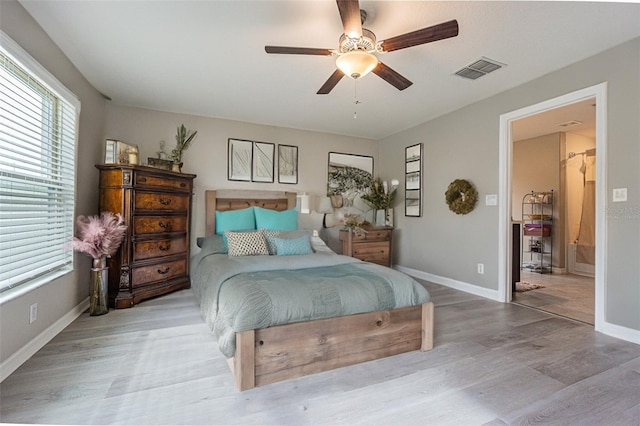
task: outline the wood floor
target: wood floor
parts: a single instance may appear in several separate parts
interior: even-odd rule
[[[199,424],[322,425],[326,424],[401,425],[499,425],[542,424],[565,425],[638,425],[640,421],[640,346],[594,332],[593,327],[514,304],[503,304],[432,284],[425,284],[435,301],[435,348],[429,352],[413,352],[241,392],[235,392],[232,377],[213,337],[202,320],[190,289],[141,303],[132,309],[113,311],[102,317],[81,316],[1,384],[0,421],[10,423],[86,424]]]
[[[570,274],[541,274],[524,270],[521,273],[521,281],[542,285],[542,288],[524,292],[513,292],[513,301],[521,304],[580,321],[593,325],[595,321],[595,282],[593,278]]]

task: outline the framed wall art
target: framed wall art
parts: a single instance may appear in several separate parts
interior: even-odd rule
[[[228,141],[228,180],[239,181],[251,181],[252,177],[253,151],[253,142],[251,141],[234,139],[229,138]]]
[[[253,142],[253,156],[252,179],[253,182],[263,182],[274,183],[274,166],[275,144],[263,142]]]
[[[412,217],[420,217],[422,213],[422,143],[405,147],[405,216]]]
[[[278,182],[286,184],[298,184],[298,147],[289,145],[278,145]]]
[[[352,202],[356,195],[371,186],[373,178],[374,160],[372,156],[359,155],[330,152],[328,163],[328,173],[327,196],[341,195],[343,198]]]

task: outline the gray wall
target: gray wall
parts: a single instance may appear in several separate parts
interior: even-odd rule
[[[0,28],[16,42],[79,98],[81,102],[81,109],[79,127],[79,141],[77,147],[77,172],[76,177],[77,193],[76,214],[95,214],[97,210],[97,175],[94,165],[101,157],[104,116],[104,100],[71,63],[62,52],[18,2],[9,0],[0,2]],[[76,253],[73,272],[17,298],[12,298],[0,306],[0,334],[2,338],[0,349],[0,362],[4,362],[19,350],[42,334],[47,335],[46,331],[84,302],[88,296],[88,284],[90,263],[88,257]],[[29,306],[34,303],[38,303],[38,318],[33,324],[29,324]]]
[[[374,156],[374,174],[377,169],[378,143],[373,140],[235,121],[197,116],[177,114],[108,104],[107,109],[105,131],[105,138],[118,139],[130,144],[138,144],[141,161],[146,163],[147,157],[156,156],[160,139],[166,142],[166,151],[170,151],[175,145],[176,127],[181,124],[198,132],[196,139],[183,156],[183,172],[196,174],[192,220],[192,236],[204,236],[204,189],[244,189],[281,190],[297,192],[307,192],[316,196],[324,196],[326,192],[328,152],[354,153]],[[298,185],[277,183],[277,172],[273,183],[255,183],[231,181],[227,180],[227,152],[228,138],[242,139],[298,146]],[[301,227],[318,229],[322,223],[322,214],[312,214],[299,216]]]
[[[505,92],[386,138],[379,142],[383,176],[403,177],[403,147],[423,141],[425,148],[424,213],[422,218],[406,218],[401,214],[396,215],[399,229],[395,238],[395,264],[473,285],[480,289],[497,290],[498,208],[483,205],[485,194],[498,194],[498,175],[499,119],[500,115],[603,82],[608,82],[608,105],[606,179],[606,202],[606,231],[605,322],[640,331],[640,210],[640,77],[640,39],[636,39],[605,52]],[[457,216],[449,211],[443,199],[448,183],[457,178],[469,179],[477,186],[481,202],[474,211],[465,216]],[[612,188],[628,187],[628,201],[624,203],[611,203]],[[485,275],[476,274],[476,263],[485,263]],[[484,78],[501,78],[498,72]]]

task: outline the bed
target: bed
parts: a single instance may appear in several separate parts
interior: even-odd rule
[[[291,243],[305,238],[292,238],[284,242],[276,237],[278,254],[294,254],[290,256],[230,256],[222,247],[231,251],[238,233],[226,233],[222,244],[222,235],[216,235],[216,215],[221,225],[224,213],[237,210],[234,214],[254,208],[287,214],[295,207],[296,194],[292,192],[219,190],[206,192],[206,236],[199,240],[203,250],[192,258],[192,287],[206,322],[215,333],[221,350],[228,360],[237,388],[241,391],[268,384],[306,375],[416,350],[429,351],[433,346],[433,305],[426,290],[412,279],[394,270],[333,253],[316,237],[309,234],[306,238],[312,248],[310,254],[283,253]],[[299,235],[305,231],[289,231]],[[262,234],[263,228],[253,232]]]

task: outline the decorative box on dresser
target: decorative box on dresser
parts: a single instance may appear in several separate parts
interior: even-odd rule
[[[342,243],[342,254],[360,259],[364,261],[375,263],[385,266],[391,267],[391,247],[393,227],[370,227],[365,229],[363,233],[356,233],[349,229],[340,230],[339,238]]]
[[[128,308],[146,299],[190,287],[189,266],[190,243],[189,238],[191,202],[194,175],[174,172],[152,167],[122,164],[96,165],[100,172],[99,185],[99,210],[122,214],[128,228],[124,241],[116,254],[108,259],[109,273],[109,305],[115,308]]]

